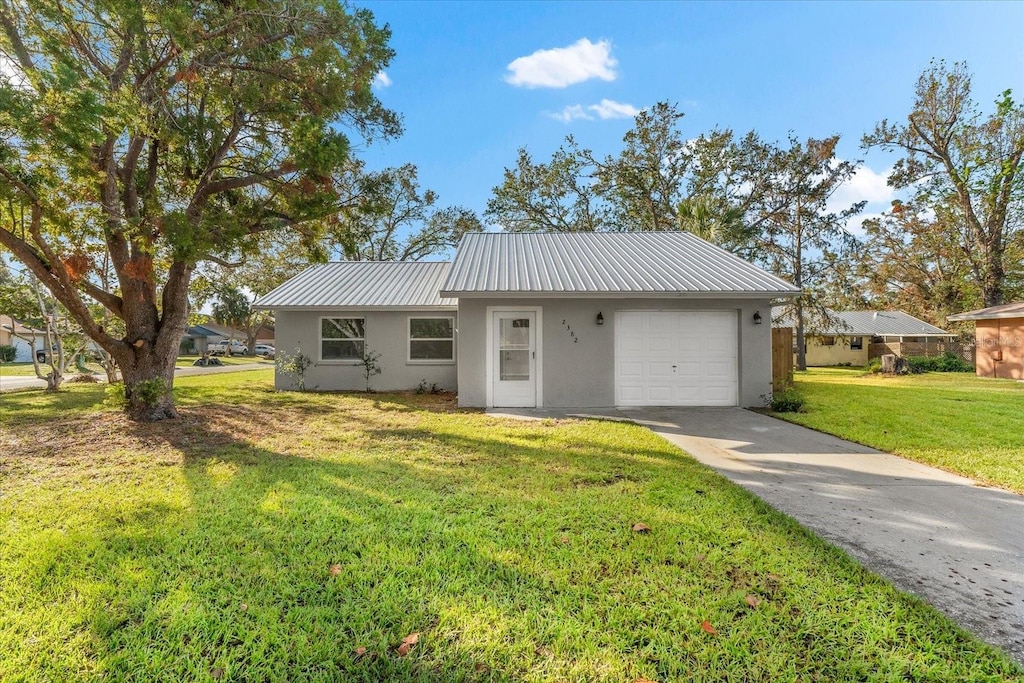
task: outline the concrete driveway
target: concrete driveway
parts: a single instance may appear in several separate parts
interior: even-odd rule
[[[493,410],[490,414],[539,419],[569,417],[628,420],[647,427],[850,554],[867,567],[905,591],[918,595],[980,638],[1009,652],[1012,657],[1024,665],[1024,496],[979,485],[972,480],[740,408],[639,408],[635,409],[529,410]]]
[[[1024,663],[1024,496],[981,486],[974,481],[740,408],[645,408],[619,411],[633,421],[647,427],[843,549],[900,588],[920,596],[977,636],[1008,651],[1017,661]]]

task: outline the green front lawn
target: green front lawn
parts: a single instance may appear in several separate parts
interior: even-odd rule
[[[866,374],[856,369],[816,368],[796,373],[796,387],[807,399],[804,413],[779,413],[778,417],[998,486],[1024,493],[1024,383],[982,378],[962,373],[931,373],[893,377]]]
[[[102,388],[80,385],[58,395],[0,394],[0,654],[0,680],[76,680],[366,681],[401,680],[656,681],[1020,680],[1024,672],[1003,655],[959,630],[934,610],[869,573],[844,555],[646,430],[629,424],[585,421],[518,422],[455,409],[447,396],[274,393],[269,370],[177,379],[181,421],[135,426],[101,406]]]

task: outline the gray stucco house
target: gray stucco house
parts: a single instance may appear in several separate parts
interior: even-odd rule
[[[263,297],[255,305],[275,311],[278,351],[290,354],[299,348],[316,363],[306,374],[306,386],[326,391],[364,388],[360,359],[368,350],[379,354],[383,372],[372,381],[377,390],[412,389],[424,381],[458,393],[459,405],[478,407],[591,407],[661,405],[756,406],[771,392],[771,302],[797,295],[797,288],[732,254],[685,232],[667,233],[475,233],[464,237],[452,262],[344,262],[313,266]],[[275,383],[280,390],[292,388],[292,378],[279,372]]]

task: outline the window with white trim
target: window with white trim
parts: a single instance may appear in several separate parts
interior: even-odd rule
[[[851,338],[850,346],[851,350],[863,350],[863,337],[859,336],[856,336]]]
[[[321,360],[362,360],[364,356],[365,344],[365,318],[343,318],[323,317],[321,321],[320,343],[321,347]]]
[[[409,349],[408,358],[410,362],[454,362],[454,317],[411,317],[409,321]]]

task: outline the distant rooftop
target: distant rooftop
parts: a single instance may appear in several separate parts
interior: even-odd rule
[[[952,322],[982,320],[1008,318],[1020,318],[1024,317],[1024,302],[1017,303],[1005,304],[966,312],[956,315],[948,316],[947,320]]]
[[[840,322],[823,330],[815,330],[816,333],[825,334],[855,336],[955,336],[955,335],[908,314],[902,311],[829,311]],[[793,326],[793,320],[786,315],[775,326]]]

